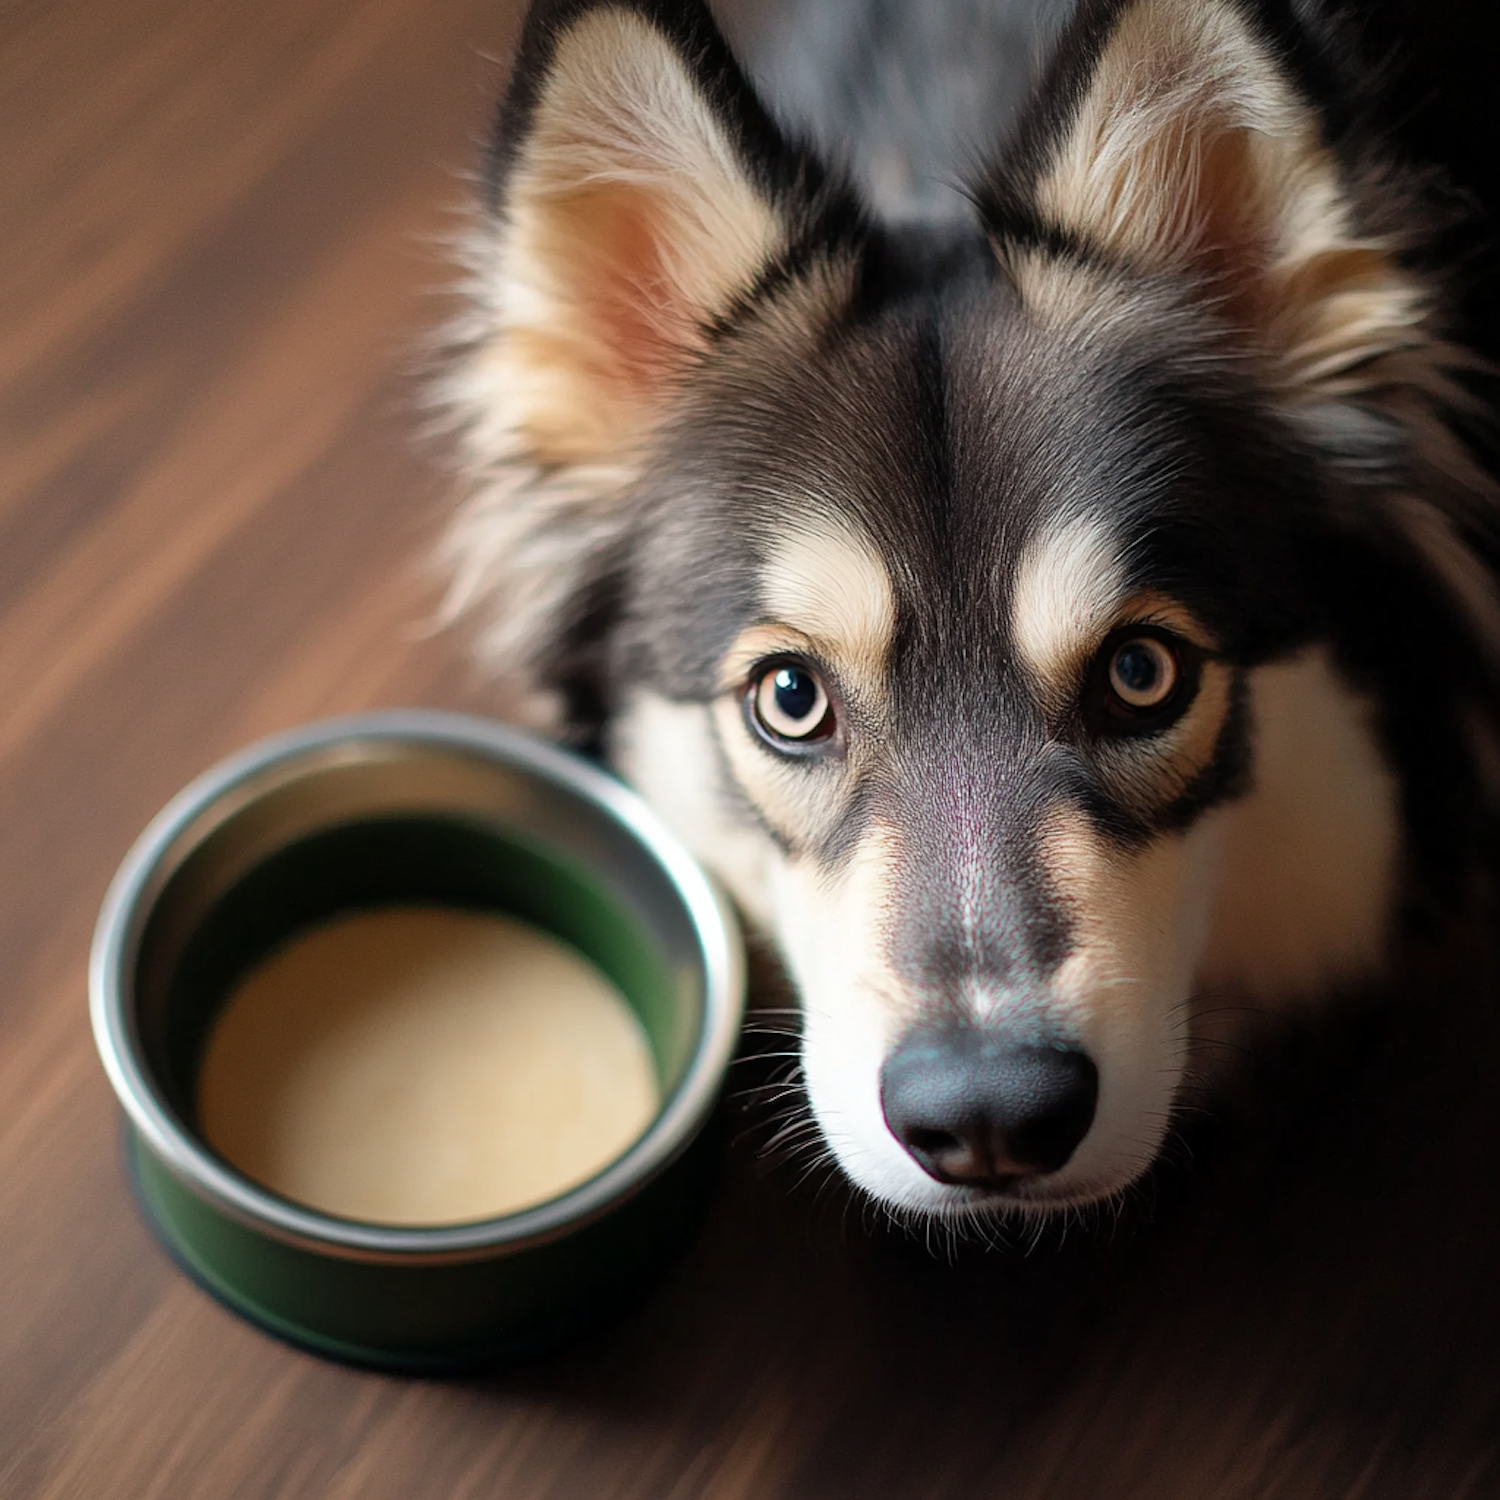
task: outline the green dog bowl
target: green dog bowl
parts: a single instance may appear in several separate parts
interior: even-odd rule
[[[408,710],[330,721],[270,740],[234,757],[189,786],[152,823],[124,861],[101,910],[91,959],[91,1016],[104,1065],[125,1112],[127,1161],[146,1219],[175,1261],[227,1306],[289,1342],[344,1361],[412,1371],[449,1371],[503,1360],[556,1343],[614,1308],[652,1276],[697,1220],[713,1155],[709,1125],[738,1033],[743,1004],[743,955],[732,915],[694,862],[632,793],[595,766],[511,728],[462,716]],[[409,1227],[344,1219],[287,1199],[248,1177],[205,1144],[195,1122],[195,1085],[209,1031],[236,981],[290,937],[340,914],[411,903],[504,913],[548,932],[594,962],[632,1006],[649,1040],[663,1102],[644,1135],[590,1180],[534,1207],[476,1222]]]

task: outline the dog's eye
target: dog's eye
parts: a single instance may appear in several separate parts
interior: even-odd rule
[[[1118,644],[1110,657],[1108,673],[1110,689],[1124,706],[1136,712],[1158,708],[1169,699],[1177,684],[1179,673],[1176,656],[1163,641],[1154,637],[1135,637]]]
[[[826,739],[834,733],[836,722],[828,694],[816,673],[804,664],[793,662],[777,662],[766,665],[750,683],[747,705],[756,727],[770,740],[779,744],[804,745]]]
[[[1156,733],[1180,716],[1195,696],[1201,653],[1174,635],[1151,627],[1135,626],[1116,632],[1103,646],[1091,672],[1083,706],[1086,724],[1094,733],[1104,735],[1130,735]]]

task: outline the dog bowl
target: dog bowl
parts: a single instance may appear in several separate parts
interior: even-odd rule
[[[387,1368],[436,1372],[498,1361],[557,1342],[617,1305],[659,1267],[696,1221],[713,1155],[709,1124],[737,1037],[743,1004],[743,955],[734,921],[706,877],[632,792],[589,763],[508,727],[461,716],[411,710],[331,721],[269,740],[229,760],[188,787],[151,824],[124,861],[102,908],[91,957],[91,1015],[103,1062],[125,1112],[127,1164],[147,1220],[174,1260],[223,1303],[277,1336],[330,1357]],[[198,1075],[212,1027],[238,980],[299,934],[347,914],[405,904],[505,914],[545,931],[591,961],[627,1000],[647,1037],[662,1102],[643,1136],[590,1179],[530,1208],[473,1222],[392,1225],[342,1217],[285,1197],[247,1176],[205,1143],[195,1102]]]

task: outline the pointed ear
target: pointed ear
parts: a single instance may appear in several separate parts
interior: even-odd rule
[[[794,198],[811,196],[813,168],[783,145],[700,3],[668,5],[646,0],[566,1],[534,7],[500,124],[491,180],[495,223],[481,275],[495,321],[489,355],[504,367],[503,421],[543,465],[614,461],[636,445],[668,390],[706,346],[709,333],[785,254],[802,226]]]
[[[1363,224],[1351,181],[1278,47],[1234,0],[1136,0],[1093,7],[1065,53],[1055,94],[1070,101],[1066,116],[1031,120],[1025,181],[997,179],[982,197],[1000,228],[1020,211],[1049,232],[1149,272],[1187,273],[1232,323],[1250,332],[1279,365],[1289,395],[1314,403],[1354,395],[1388,377],[1371,363],[1433,342],[1421,323],[1429,310],[1427,290],[1400,265],[1393,237]]]
[[[447,540],[454,579],[448,613],[482,605],[481,653],[497,666],[536,680],[567,675],[558,658],[579,615],[599,610],[584,598],[623,523],[623,500],[643,451],[683,382],[734,314],[769,277],[859,218],[858,210],[815,162],[783,141],[739,70],[701,0],[539,0],[531,12],[490,158],[487,210],[470,247],[472,308],[440,397],[459,419],[475,488]]]

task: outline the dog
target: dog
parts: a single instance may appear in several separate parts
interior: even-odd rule
[[[811,145],[772,115],[699,0],[537,0],[486,161],[465,316],[441,395],[459,425],[467,492],[444,541],[452,614],[472,620],[480,658],[539,727],[605,753],[774,938],[800,996],[806,1100],[846,1177],[898,1217],[954,1222],[1054,1215],[1119,1200],[1160,1158],[1185,1100],[1215,1085],[1233,1048],[1380,979],[1407,925],[1474,899],[1500,774],[1496,486],[1467,441],[1483,370],[1460,336],[1431,176],[1389,144],[1348,18],[1297,0],[1083,0],[1026,102],[998,102],[956,179]]]

